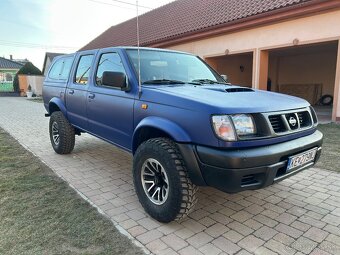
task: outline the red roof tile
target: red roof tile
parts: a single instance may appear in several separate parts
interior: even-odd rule
[[[143,47],[162,40],[176,38],[195,32],[246,18],[251,16],[297,5],[302,5],[314,0],[178,0],[144,14],[139,17],[140,36],[140,43]],[[134,46],[137,44],[136,35],[136,20],[135,18],[111,27],[88,44],[82,48],[82,50],[116,46]]]

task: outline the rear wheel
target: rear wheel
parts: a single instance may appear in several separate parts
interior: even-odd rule
[[[177,148],[176,144],[171,140],[164,138],[155,138],[147,141],[140,145],[135,153],[133,169],[134,183],[138,198],[147,213],[160,222],[169,222],[175,220],[180,220],[190,213],[197,201],[196,195],[197,187],[191,181],[189,177],[180,153]]]
[[[65,117],[62,112],[58,111],[54,111],[56,112],[53,112],[50,118],[49,127],[50,139],[52,146],[56,153],[61,154],[67,154],[71,153],[74,147],[75,143],[75,131],[73,127],[68,121]]]

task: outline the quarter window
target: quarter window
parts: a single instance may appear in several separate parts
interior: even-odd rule
[[[86,85],[88,82],[90,70],[93,58],[93,55],[84,55],[86,56],[82,56],[79,61],[76,72],[75,83]]]
[[[59,79],[59,75],[60,75],[63,64],[63,59],[60,59],[56,61],[53,65],[50,71],[49,70],[49,75],[47,76],[51,79]]]
[[[125,70],[122,63],[121,59],[118,53],[104,53],[106,54],[102,54],[99,62],[96,77],[96,81],[97,85],[103,85],[102,82],[102,78],[103,74],[105,71],[116,72],[121,72],[125,74]]]

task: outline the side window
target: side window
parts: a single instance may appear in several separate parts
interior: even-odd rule
[[[73,58],[65,58],[63,62],[63,67],[61,72],[59,78],[63,80],[67,80],[69,76],[70,71],[72,66],[73,60]]]
[[[121,72],[125,74],[125,70],[122,63],[121,59],[118,53],[104,53],[106,54],[102,54],[100,59],[99,62],[97,71],[96,76],[96,84],[98,85],[102,85],[102,77],[104,72],[106,71],[117,72]]]
[[[60,59],[56,61],[51,68],[49,72],[48,77],[51,79],[59,79],[59,75],[60,75],[63,64],[63,59]]]
[[[79,84],[86,85],[88,81],[89,75],[90,70],[92,62],[94,56],[92,55],[84,55],[86,56],[82,56],[79,61],[76,72],[75,80],[74,81]]]

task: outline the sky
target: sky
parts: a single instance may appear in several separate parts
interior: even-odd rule
[[[136,15],[136,0],[0,0],[0,56],[9,59],[12,54],[14,59],[27,59],[42,70],[45,52],[70,53],[78,50],[110,27],[135,17]],[[139,10],[139,14],[141,14],[173,1],[174,0],[138,0]]]

